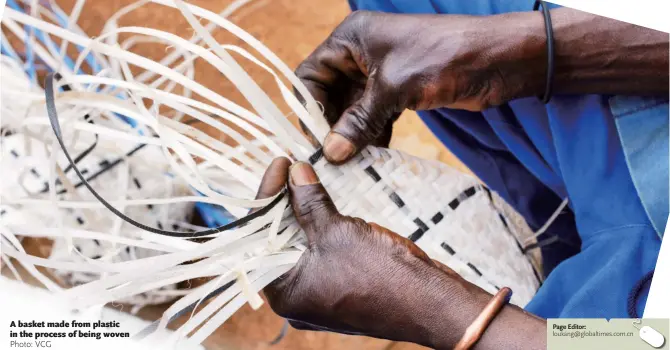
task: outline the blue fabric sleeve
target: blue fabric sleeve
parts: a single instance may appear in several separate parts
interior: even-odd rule
[[[547,106],[535,98],[519,99],[499,107],[477,113],[445,109],[419,112],[420,116],[438,138],[483,181],[519,211],[534,229],[538,229],[566,196],[569,200],[569,207],[540,239],[556,241],[542,249],[545,267],[551,273],[527,309],[543,317],[628,317],[627,302],[633,287],[655,267],[661,240],[655,229],[667,218],[668,153],[667,100],[654,103],[647,99],[587,95],[583,96],[555,96]],[[350,0],[351,8],[400,13],[438,13],[483,15],[532,10],[533,1],[472,0],[468,1],[430,0]],[[646,298],[644,292],[637,301],[641,314]]]

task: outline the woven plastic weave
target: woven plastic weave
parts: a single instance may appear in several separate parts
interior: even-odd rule
[[[510,209],[506,203],[494,199],[494,194],[484,186],[477,179],[438,162],[419,159],[393,150],[369,147],[345,166],[332,166],[316,153],[315,169],[341,213],[374,222],[397,232],[413,241],[433,258],[447,265],[469,281],[494,294],[501,286],[509,286],[515,291],[512,302],[524,306],[535,293],[539,285],[539,279],[530,260],[524,254],[517,240],[528,232],[527,226],[513,226],[515,221],[502,214]],[[497,208],[501,205],[509,208]]]
[[[195,30],[190,41],[161,31],[142,27],[118,27],[115,21],[105,26],[108,31],[94,40],[73,29],[65,29],[14,9],[6,9],[3,24],[18,37],[28,37],[23,28],[32,28],[69,41],[83,51],[73,67],[67,68],[48,45],[35,44],[35,54],[59,75],[50,75],[45,89],[32,85],[15,58],[3,54],[3,62],[12,74],[2,76],[15,90],[3,90],[3,102],[14,102],[10,122],[2,125],[13,134],[3,137],[3,165],[17,171],[3,171],[4,188],[12,189],[11,182],[23,183],[31,166],[39,170],[30,189],[8,191],[3,201],[9,213],[0,226],[3,260],[16,259],[53,292],[62,290],[33,267],[46,266],[71,285],[61,293],[82,308],[118,301],[140,305],[175,300],[152,329],[162,327],[201,304],[207,304],[181,327],[175,336],[191,334],[191,339],[200,343],[246,302],[257,308],[261,302],[258,291],[295,265],[305,247],[305,238],[293,217],[286,196],[252,201],[264,170],[276,155],[311,162],[341,213],[372,221],[412,240],[432,258],[447,265],[469,281],[494,294],[500,287],[511,287],[514,292],[512,302],[523,307],[533,296],[541,282],[532,257],[524,255],[522,245],[534,236],[523,219],[512,208],[473,177],[437,162],[423,160],[392,150],[369,147],[347,164],[335,167],[326,162],[317,145],[313,145],[244,71],[231,52],[274,75],[285,103],[318,139],[323,139],[329,128],[316,102],[289,68],[253,37],[216,14],[178,0],[153,0],[149,1],[180,10]],[[194,81],[193,60],[200,59],[214,66],[238,88],[254,110],[246,110]],[[205,231],[206,241],[193,240],[196,228],[185,230],[193,202],[204,202],[224,208],[239,221]],[[129,33],[176,49],[173,59],[155,61],[136,55],[114,41],[118,33]],[[55,241],[50,259],[31,257],[21,248],[21,236],[45,236]],[[218,44],[209,32],[217,26],[228,30],[254,48],[272,68],[238,46]],[[211,126],[234,139],[240,145],[232,148],[181,121],[184,114]],[[123,165],[95,180],[83,181],[83,171],[95,172],[103,161],[124,158]],[[39,191],[45,182],[54,183],[56,179],[67,184],[88,183],[60,194]],[[88,75],[76,69],[90,52],[104,69]],[[180,293],[175,285],[201,276],[214,278],[202,286]],[[100,146],[74,166],[62,154],[78,155],[95,140]],[[41,151],[18,157],[10,152],[34,141]],[[306,101],[303,106],[279,77],[281,73]],[[62,212],[73,202],[81,203],[81,209]],[[138,143],[147,149],[127,155]],[[168,211],[152,207],[152,203],[170,206]],[[163,107],[175,112],[172,117],[160,113]],[[133,76],[128,66],[132,64],[141,72]],[[95,219],[82,222],[80,212]],[[211,21],[205,31],[199,20]],[[19,219],[31,216],[40,218],[31,222]],[[122,116],[137,128],[120,122]],[[234,124],[247,133],[240,133],[229,125]],[[179,84],[184,92],[171,92]],[[202,99],[191,99],[190,93],[198,94]],[[250,208],[261,209],[247,217]],[[156,77],[159,83],[149,81],[148,76]]]

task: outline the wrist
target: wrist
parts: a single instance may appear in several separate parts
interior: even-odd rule
[[[484,310],[492,299],[492,295],[464,280],[443,273],[428,284],[430,292],[425,294],[422,299],[421,328],[423,332],[420,344],[436,349],[452,349],[465,334],[467,329]],[[546,321],[513,305],[506,305],[500,311],[486,329],[474,349],[509,349],[513,348],[538,349],[546,349]],[[525,330],[523,334],[518,334],[509,330],[520,327]]]
[[[401,273],[404,277],[402,287],[388,291],[387,300],[392,300],[394,311],[381,320],[383,331],[370,335],[392,340],[410,342],[436,349],[453,349],[469,327],[487,306],[493,296],[476,286],[466,281],[454,273],[448,273],[435,266],[427,266],[421,263],[421,267],[414,265],[408,270]],[[510,348],[542,349],[546,348],[546,321],[513,305],[506,305],[498,314],[490,324],[474,349],[505,349]],[[523,334],[519,334],[509,329],[523,327]]]
[[[551,88],[555,94],[632,94],[641,95],[668,93],[668,38],[667,34],[631,24],[568,8],[557,8],[550,11],[554,44],[554,75]],[[544,95],[548,63],[545,21],[540,10],[492,16],[490,26],[506,29],[499,30],[497,42],[502,43],[495,50],[502,53],[492,52],[494,72],[498,69],[507,90],[504,102],[517,98]]]
[[[418,330],[414,334],[415,339],[407,340],[437,349],[451,349],[460,339],[468,327],[479,314],[490,300],[491,295],[457,276],[451,276],[436,268],[430,271],[428,278],[424,277],[421,289],[416,296],[415,312],[405,317],[412,322],[411,328]]]
[[[484,108],[500,105],[514,99],[539,95],[544,92],[546,83],[547,55],[547,42],[543,15],[539,12],[521,12],[487,16],[467,18],[466,24],[458,29],[460,40],[468,44],[462,52],[455,55],[449,62],[449,67],[457,67],[462,76],[467,76],[465,97],[471,97],[467,91],[472,90],[478,94]],[[456,19],[447,14],[442,19],[445,29],[439,32],[452,32]]]
[[[547,39],[544,20],[542,13],[537,11],[527,11],[529,12],[510,13],[493,16],[490,26],[494,28],[498,44],[492,47],[495,51],[491,53],[493,60],[491,71],[499,75],[503,83],[504,95],[500,102],[504,103],[514,99],[541,95],[545,92],[548,63],[547,50]]]

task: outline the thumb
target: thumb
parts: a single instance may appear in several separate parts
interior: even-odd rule
[[[368,145],[374,143],[387,129],[387,125],[393,121],[397,116],[395,105],[397,99],[388,98],[384,88],[375,82],[375,79],[371,77],[362,96],[344,112],[334,125],[324,141],[324,155],[329,162],[335,164],[342,164],[350,159]]]
[[[326,225],[339,217],[340,215],[330,197],[320,182],[314,170],[309,164],[302,162],[298,162],[290,168],[290,175],[289,188],[292,208],[297,221],[306,233],[309,243],[315,242],[319,233],[323,231]]]

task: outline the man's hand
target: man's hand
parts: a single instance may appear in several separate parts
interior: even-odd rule
[[[326,330],[349,334],[360,334],[432,345],[429,332],[431,323],[448,319],[450,315],[439,315],[428,310],[444,309],[438,303],[445,302],[447,296],[453,300],[476,300],[477,287],[469,286],[456,273],[449,274],[433,261],[411,241],[375,224],[365,222],[361,219],[340,215],[311,166],[305,163],[297,163],[289,169],[290,161],[280,157],[267,169],[258,197],[267,197],[278,193],[287,181],[294,215],[307,235],[308,247],[294,268],[263,291],[276,314],[291,320],[293,326],[300,329]],[[456,308],[450,311],[453,315],[462,312]]]
[[[490,294],[467,282],[447,267],[431,259],[411,241],[378,225],[340,214],[311,166],[305,163],[297,163],[289,168],[291,162],[285,158],[277,158],[265,173],[257,198],[265,198],[275,195],[287,184],[294,214],[307,236],[308,246],[295,267],[263,290],[273,310],[281,316],[288,319],[295,328],[307,330],[323,330],[347,334],[365,335],[392,340],[411,342],[439,349],[451,349],[491,298]],[[500,314],[479,343],[482,349],[506,348],[544,349],[545,325],[542,320],[524,313],[519,308],[508,306]],[[526,333],[509,332],[509,328],[522,323]]]
[[[324,144],[324,154],[330,162],[337,164],[344,162],[368,144],[387,146],[390,139],[392,124],[404,109],[421,110],[448,107],[475,111],[497,105],[517,97],[539,93],[544,83],[542,77],[545,67],[542,17],[524,24],[515,23],[504,17],[494,19],[468,16],[388,14],[371,12],[354,12],[297,68],[296,73],[317,101],[324,105],[326,117],[333,127]],[[512,40],[519,35],[530,36],[534,32],[538,32],[536,40]]]
[[[296,73],[316,100],[324,106],[326,118],[333,128],[324,142],[324,155],[333,164],[344,163],[367,145],[388,146],[391,136],[392,124],[404,109],[425,110],[443,107],[476,111],[500,105],[513,99],[544,95],[547,65],[546,38],[543,16],[538,12],[513,13],[491,16],[428,15],[356,12],[345,19],[324,43],[319,46],[297,69]],[[567,8],[551,10],[555,48],[554,94],[623,94],[668,96],[668,34]]]
[[[456,343],[467,327],[490,300],[491,295],[464,280],[447,267],[432,260],[411,241],[378,225],[339,214],[311,166],[305,163],[297,163],[289,169],[290,160],[278,157],[270,166],[263,179],[257,198],[269,197],[279,192],[287,182],[294,215],[307,235],[308,246],[295,267],[263,291],[276,314],[288,319],[296,329],[324,330],[348,334],[358,334],[393,340],[412,342],[436,348],[448,348]]]

